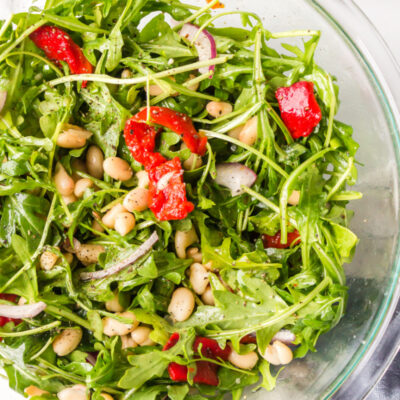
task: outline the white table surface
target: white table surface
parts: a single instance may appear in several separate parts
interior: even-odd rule
[[[389,47],[400,65],[400,23],[399,19],[400,15],[400,0],[354,0],[358,5],[375,25],[386,41]],[[22,397],[9,390],[7,381],[0,379],[0,400],[21,400]],[[26,4],[27,0],[13,0],[14,5],[21,4]],[[280,1],[278,0],[263,0],[266,1]]]

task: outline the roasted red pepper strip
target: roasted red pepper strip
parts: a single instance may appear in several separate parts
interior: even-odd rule
[[[180,160],[177,156],[175,158],[148,170],[149,178],[149,206],[159,221],[170,220],[178,220],[186,218],[187,214],[194,210],[194,206],[191,202],[187,201],[185,184],[183,181],[183,171]]]
[[[277,90],[275,95],[278,101],[282,119],[290,132],[293,138],[296,139],[309,136],[321,120],[322,116],[320,108],[314,96],[314,86],[312,82],[301,81],[296,83],[289,87],[282,87]]]
[[[198,154],[202,156],[206,150],[207,137],[202,135],[197,132],[189,116],[185,114],[172,110],[168,108],[152,106],[148,114],[148,108],[145,108],[133,117],[134,120],[140,122],[146,122],[149,114],[149,122],[165,127],[178,134],[183,135],[183,140],[191,152]]]
[[[68,33],[57,27],[44,25],[44,26],[40,27],[31,34],[30,38],[35,44],[39,48],[43,50],[48,58],[57,62],[62,61],[66,62],[70,68],[71,74],[78,74],[93,73],[93,67],[84,55],[81,49],[71,38]],[[82,87],[86,87],[87,81],[82,81]]]
[[[124,131],[125,141],[135,160],[145,166],[147,171],[148,170],[167,161],[160,153],[154,153],[155,143],[155,139],[157,132],[155,128],[145,123],[135,121],[133,117],[127,121]]]
[[[293,242],[297,242],[294,244],[299,244],[300,242],[300,236],[299,232],[296,230],[287,234],[287,243],[282,245],[281,240],[281,234],[279,231],[276,235],[272,236],[266,235],[267,234],[262,235],[263,245],[264,243],[264,248],[271,248],[284,249],[289,248],[292,244]]]
[[[159,221],[168,220],[178,220],[186,218],[187,214],[194,210],[194,206],[191,202],[187,201],[185,184],[183,180],[183,170],[179,158],[167,161],[162,155],[154,151],[155,147],[156,129],[145,122],[149,112],[150,122],[166,127],[182,135],[183,139],[190,150],[199,154],[204,154],[207,138],[198,134],[188,116],[166,108],[158,107],[151,107],[143,110],[127,121],[124,131],[125,141],[135,160],[143,164],[149,175],[149,206]]]
[[[214,359],[219,359],[227,360],[231,352],[230,346],[226,346],[225,349],[221,349],[217,341],[208,338],[202,337],[196,337],[194,342],[193,349],[195,352],[199,352],[199,348],[201,344],[201,353],[204,357]]]
[[[201,337],[196,337],[193,346],[193,350],[198,353],[200,349],[202,354],[205,357],[217,360],[219,359],[227,360],[231,351],[231,350],[227,345],[225,349],[221,349],[217,342],[212,339]],[[218,377],[218,365],[207,361],[196,361],[196,373],[192,382],[214,386],[218,386],[219,382]],[[174,362],[169,364],[168,370],[170,378],[175,381],[187,381],[188,369],[187,367]],[[163,351],[169,350],[171,348],[179,341],[179,333],[173,333],[165,346],[164,346]]]

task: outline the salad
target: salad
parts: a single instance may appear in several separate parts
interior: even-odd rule
[[[343,264],[351,261],[358,239],[348,227],[352,214],[345,206],[362,195],[347,188],[356,183],[355,155],[359,145],[352,139],[352,128],[334,118],[339,106],[337,81],[313,60],[321,32],[311,30],[270,33],[257,15],[244,11],[226,11],[217,0],[190,5],[174,0],[47,0],[43,10],[33,5],[28,12],[12,15],[0,25],[0,206],[0,361],[13,389],[33,399],[153,400],[157,399],[186,400],[220,399],[226,393],[239,400],[245,388],[273,390],[282,367],[316,349],[319,336],[337,325],[346,309],[347,291]],[[242,27],[229,26],[232,17],[240,17]]]

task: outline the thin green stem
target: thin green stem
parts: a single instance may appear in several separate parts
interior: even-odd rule
[[[348,162],[348,166],[340,178],[336,183],[332,189],[330,191],[327,196],[327,200],[329,200],[339,189],[345,181],[351,172],[354,162],[354,158],[352,157],[350,157]]]
[[[56,86],[60,84],[76,81],[86,81],[99,82],[118,85],[132,85],[144,83],[148,80],[147,76],[136,77],[127,79],[113,77],[108,75],[98,74],[79,74],[75,75],[70,75],[50,81],[47,85]],[[179,74],[185,72],[196,70],[202,67],[213,65],[223,64],[235,56],[232,55],[227,55],[209,60],[200,61],[190,64],[152,74],[152,78],[158,79]],[[47,86],[43,88],[45,90]]]
[[[0,39],[2,38],[7,29],[10,25],[12,21],[14,15],[12,13],[11,16],[10,14],[6,20],[5,20],[3,25],[2,26],[0,30]]]
[[[243,190],[251,196],[255,198],[272,210],[276,213],[279,214],[280,214],[280,210],[278,206],[270,200],[246,186],[243,186],[242,184],[242,190]]]
[[[25,331],[13,332],[4,332],[0,330],[0,337],[18,337],[29,336],[38,334],[51,330],[60,325],[61,325],[61,321],[55,321],[51,323],[46,325],[40,326],[40,327]]]
[[[243,143],[238,140],[226,135],[211,131],[204,131],[208,137],[218,139],[229,142],[243,148],[252,153],[263,160],[282,176],[289,179],[289,175],[281,167],[268,157],[252,147],[247,145]]]
[[[327,132],[324,144],[324,147],[329,147],[332,135],[333,130],[334,118],[336,110],[336,96],[333,85],[332,78],[328,73],[329,88],[331,92],[331,101],[330,106],[328,123]]]
[[[80,317],[74,313],[66,309],[58,307],[51,305],[47,305],[45,312],[52,315],[62,317],[74,322],[90,331],[92,330],[90,323],[86,320]]]
[[[17,51],[9,53],[5,58],[17,55],[27,55],[38,59],[49,66],[57,75],[61,77],[64,76],[64,75],[59,68],[55,66],[52,62],[45,58],[35,53],[27,51]]]
[[[196,18],[204,13],[210,9],[220,1],[218,0],[213,0],[204,7],[194,13],[184,20],[182,21],[173,28],[174,31],[177,31],[185,25],[185,24],[190,22],[196,19]]]
[[[24,32],[19,38],[12,42],[12,44],[0,54],[0,62],[3,61],[10,52],[21,43],[33,32],[41,26],[45,24],[47,21],[46,19],[42,19],[33,25]]]
[[[304,307],[309,303],[333,281],[329,277],[325,277],[313,290],[296,304],[276,313],[270,318],[259,324],[240,329],[225,330],[221,332],[211,333],[206,336],[213,338],[217,338],[230,337],[234,335],[238,335],[243,336],[247,334],[252,332],[256,332],[260,330],[276,324],[281,321],[291,316]]]
[[[292,31],[286,31],[275,33],[270,33],[267,37],[269,36],[271,39],[286,38],[290,37],[307,36],[320,36],[320,31],[310,30],[294,30]]]
[[[272,106],[267,100],[264,100],[267,105],[267,111],[268,113],[272,118],[281,130],[284,136],[287,143],[288,144],[292,144],[294,141],[291,135],[291,134],[283,121]]]
[[[334,150],[330,148],[327,148],[315,154],[304,162],[293,171],[287,179],[284,184],[281,191],[280,198],[281,229],[281,243],[286,245],[287,241],[287,208],[289,193],[289,191],[296,180],[302,172],[303,172],[317,160],[322,157],[328,152]]]

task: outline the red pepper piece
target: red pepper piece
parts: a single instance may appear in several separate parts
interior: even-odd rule
[[[149,175],[149,206],[159,221],[170,220],[178,220],[186,218],[187,214],[194,210],[194,206],[191,202],[187,201],[185,185],[183,181],[183,171],[180,160],[176,157],[148,171]]]
[[[257,342],[256,334],[252,333],[249,334],[243,337],[240,341],[241,344],[256,344]]]
[[[145,123],[135,121],[133,117],[125,124],[124,134],[126,143],[131,153],[136,161],[144,165],[146,169],[150,169],[167,161],[160,153],[154,153],[155,143],[155,139],[157,132],[155,128]]]
[[[267,234],[262,235],[263,245],[264,243],[264,248],[270,248],[285,249],[290,247],[293,242],[296,242],[296,244],[300,244],[300,239],[299,241],[300,236],[299,232],[296,230],[287,234],[287,243],[282,245],[281,240],[281,234],[279,231],[276,235],[272,236],[266,235]]]
[[[321,110],[314,96],[314,86],[312,82],[301,81],[296,83],[289,87],[282,87],[277,90],[275,95],[278,101],[282,119],[289,130],[293,138],[296,139],[309,136],[321,120],[322,117]]]
[[[93,67],[84,55],[81,49],[71,38],[68,33],[57,27],[44,25],[44,26],[40,27],[31,34],[30,38],[35,44],[39,48],[43,50],[48,58],[57,62],[62,61],[66,62],[70,68],[71,74],[76,74],[93,73]],[[87,81],[82,81],[82,87],[86,87]]]
[[[201,343],[201,354],[205,357],[213,359],[217,359],[219,358],[223,360],[227,360],[231,351],[230,347],[226,345],[225,349],[221,349],[217,341],[208,338],[202,337],[196,337],[193,345],[193,349],[195,352],[199,352],[199,347]]]
[[[183,135],[183,140],[191,152],[201,155],[204,155],[206,148],[207,138],[196,131],[192,121],[188,115],[163,107],[152,106],[149,113],[146,107],[133,117],[137,122],[146,122],[149,114],[150,120],[148,121],[167,128],[178,134]]]
[[[168,372],[170,377],[173,381],[186,382],[187,382],[188,369],[187,366],[181,365],[177,363],[173,362],[169,364],[168,368]]]
[[[197,361],[196,364],[197,369],[196,374],[193,380],[194,383],[204,384],[212,386],[218,386],[219,382],[218,376],[217,374],[219,366],[210,362],[206,361]]]
[[[175,332],[170,337],[168,341],[164,346],[162,350],[165,351],[166,351],[175,346],[179,340],[180,336],[179,337],[179,333]]]

